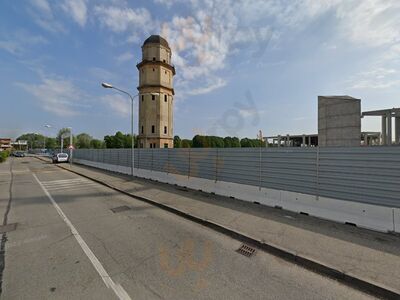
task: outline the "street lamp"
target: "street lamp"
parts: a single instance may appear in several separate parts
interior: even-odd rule
[[[46,137],[44,134],[44,151],[46,151]],[[51,125],[47,124],[42,126],[44,126],[44,127],[49,129],[49,128],[53,127]]]
[[[131,162],[132,160],[131,169],[131,176],[135,175],[134,174],[134,131],[133,126],[134,128],[134,122],[133,118],[134,118],[133,114],[134,106],[134,98],[140,95],[138,94],[137,94],[133,96],[129,93],[114,86],[108,83],[104,83],[104,82],[101,84],[103,88],[107,88],[114,89],[129,96],[131,100],[131,146]]]

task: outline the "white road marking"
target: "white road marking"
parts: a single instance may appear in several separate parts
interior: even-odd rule
[[[88,246],[74,226],[61,209],[47,190],[34,173],[32,174],[46,195],[50,200],[53,205],[60,216],[70,229],[72,234],[73,234],[81,248],[89,259],[96,270],[101,277],[107,288],[111,288],[119,299],[126,300],[130,300],[130,297],[120,284],[115,283],[104,268],[101,263]]]
[[[42,183],[46,188],[49,191],[54,191],[68,189],[69,191],[74,190],[82,189],[92,187],[97,185],[97,183],[90,181],[86,179],[68,179],[66,180],[43,181]]]

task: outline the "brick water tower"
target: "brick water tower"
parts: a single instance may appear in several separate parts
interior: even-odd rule
[[[139,92],[139,128],[138,142],[140,148],[173,148],[173,99],[174,95],[173,82],[173,77],[175,74],[175,69],[171,62],[171,50],[166,40],[158,35],[152,35],[146,39],[142,47],[142,60],[137,66],[139,73],[139,84],[138,88]]]

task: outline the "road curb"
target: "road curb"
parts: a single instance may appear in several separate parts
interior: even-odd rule
[[[229,228],[217,223],[185,212],[170,206],[155,201],[148,198],[130,193],[120,189],[101,180],[81,173],[60,165],[56,165],[60,168],[86,178],[128,196],[152,205],[209,228],[242,242],[248,244],[275,256],[314,272],[338,281],[346,285],[379,298],[390,299],[400,299],[400,294],[396,292],[368,281],[351,275],[344,272],[302,256],[297,255],[291,251],[262,241],[245,234]],[[40,157],[35,156],[38,160],[49,162]]]

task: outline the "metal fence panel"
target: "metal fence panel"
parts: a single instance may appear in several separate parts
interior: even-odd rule
[[[217,180],[257,186],[260,186],[260,162],[261,148],[229,148],[225,149],[218,149],[217,174]]]
[[[190,151],[190,167],[189,176],[194,177],[204,178],[205,179],[216,180],[217,172],[216,174],[217,164],[217,157],[218,149],[214,148],[191,148]]]
[[[274,148],[263,148],[261,155],[261,187],[285,190],[302,193],[312,194],[316,194],[317,172],[317,148],[282,148],[278,149]]]
[[[177,149],[168,149],[168,158],[169,158],[166,171],[169,173],[177,174],[187,176],[189,175],[189,165],[190,149],[184,148],[181,148]]]
[[[135,168],[152,170],[214,180],[218,180],[289,191],[317,195],[344,200],[396,207],[400,207],[400,147],[394,146],[384,146],[386,147],[322,148],[250,148],[227,149],[215,148],[167,149],[135,149]],[[124,166],[131,166],[131,149],[78,149],[74,151],[74,158]]]
[[[328,197],[367,203],[388,206],[400,207],[400,147],[392,146],[394,147],[368,147],[346,148],[319,148],[319,168],[318,189],[319,195]]]
[[[168,149],[153,149],[153,159],[152,170],[162,172],[167,168],[168,162]]]
[[[155,149],[138,149],[139,153],[139,168],[149,170],[153,169],[152,168],[152,164],[153,150]]]

